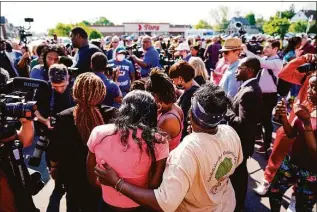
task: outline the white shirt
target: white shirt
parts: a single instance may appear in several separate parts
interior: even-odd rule
[[[234,172],[243,159],[243,155],[240,138],[234,129],[227,125],[218,125],[218,132],[214,135],[203,133],[193,133],[185,137],[181,144],[170,153],[166,163],[166,168],[163,175],[163,180],[159,188],[154,190],[156,199],[163,211],[168,212],[232,212],[235,207],[235,196],[233,188],[229,178]]]
[[[261,57],[256,55],[249,51],[245,52],[248,57],[254,57],[260,60],[262,70],[260,78],[259,85],[262,91],[262,93],[276,93],[277,91],[277,87],[268,71],[270,68],[277,79],[279,73],[283,67],[283,61],[276,55],[268,58],[266,57]]]
[[[251,78],[247,80],[241,84],[240,88],[243,88],[245,85],[254,80],[257,80],[257,78]]]

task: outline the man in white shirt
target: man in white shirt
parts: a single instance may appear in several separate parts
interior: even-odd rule
[[[278,98],[277,91],[277,86],[278,74],[283,67],[283,61],[278,57],[277,53],[280,47],[280,42],[275,40],[268,40],[264,46],[263,53],[265,57],[261,57],[256,55],[249,51],[247,49],[246,45],[242,45],[243,51],[246,53],[247,57],[254,57],[260,60],[262,71],[259,72],[258,77],[259,84],[263,94],[262,111],[262,116],[261,121],[265,131],[264,136],[264,144],[261,148],[256,151],[262,153],[266,153],[267,157],[267,151],[270,147],[272,139],[273,128],[272,121],[272,112],[277,103]]]
[[[111,167],[105,164],[103,168],[96,167],[95,172],[101,184],[116,187],[118,191],[142,205],[155,209],[157,211],[176,212],[208,212],[212,211],[217,212],[230,212],[234,210],[235,206],[235,197],[233,188],[229,178],[233,173],[236,168],[243,160],[243,154],[240,139],[237,133],[230,126],[219,124],[223,119],[230,101],[223,90],[217,86],[212,84],[205,84],[194,94],[190,118],[192,125],[193,133],[185,137],[182,143],[170,153],[163,176],[163,180],[159,188],[154,190],[150,189],[141,188],[126,182],[119,177]]]

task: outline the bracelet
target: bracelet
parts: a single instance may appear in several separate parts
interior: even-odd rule
[[[117,182],[114,188],[115,188],[116,191],[118,191],[117,185],[118,186],[119,185],[121,181],[122,181],[124,180],[120,178]]]
[[[122,179],[122,183],[120,188],[118,192],[122,193],[121,192],[121,191],[123,187],[123,186],[125,183],[124,179],[123,181]]]
[[[311,129],[307,130],[303,131],[305,132],[313,132],[313,130]]]

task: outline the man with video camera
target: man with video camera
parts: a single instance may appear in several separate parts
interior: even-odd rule
[[[151,36],[145,36],[144,38],[143,36],[142,42],[143,48],[146,52],[143,60],[138,58],[134,55],[131,56],[135,63],[137,63],[141,68],[141,78],[148,78],[151,68],[158,67],[160,67],[160,62],[159,64],[160,58],[158,51],[152,46]]]
[[[6,138],[1,138],[0,136],[0,157],[1,155],[4,143],[9,142],[10,142],[17,139],[22,142],[24,148],[25,147],[30,146],[32,143],[34,134],[34,130],[33,121],[25,119],[26,118],[22,118],[20,119],[21,127],[19,131],[18,129],[16,135]],[[1,168],[1,162],[0,164],[0,212],[6,211],[15,212],[16,210],[14,198],[14,196],[8,183],[8,181],[5,174]],[[6,88],[5,87],[7,82],[9,78],[9,74],[5,69],[1,68],[0,69],[0,94],[5,93]],[[1,161],[1,156],[0,158],[0,163]]]
[[[37,167],[39,165],[43,151],[43,149],[46,150],[46,161],[50,161],[50,147],[49,142],[51,139],[51,133],[54,128],[53,124],[55,115],[60,112],[66,109],[75,105],[74,101],[71,94],[72,83],[70,81],[70,77],[66,66],[61,64],[54,64],[50,66],[48,73],[49,83],[51,86],[51,93],[47,94],[50,96],[50,101],[49,108],[42,109],[41,112],[36,110],[36,115],[39,122],[44,125],[40,126],[39,139],[37,146],[29,163]],[[57,177],[55,180],[55,187],[50,198],[50,202],[48,207],[48,211],[55,211],[59,206],[59,202],[63,195],[64,195],[64,191],[61,180]],[[55,165],[47,163],[48,167],[51,169]]]

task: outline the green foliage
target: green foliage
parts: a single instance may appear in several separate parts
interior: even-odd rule
[[[256,23],[255,17],[254,13],[250,12],[252,13],[248,13],[245,17],[248,21],[250,25],[255,25]]]
[[[199,20],[199,22],[195,25],[195,29],[212,29],[212,28],[207,22],[203,20]]]
[[[256,27],[259,28],[262,33],[265,32],[263,30],[263,26],[265,22],[264,18],[262,16],[256,19]]]
[[[293,32],[297,33],[306,32],[307,26],[307,22],[305,21],[297,21],[299,22],[292,23],[289,28],[289,32]]]
[[[280,35],[283,39],[284,37],[284,36],[288,31],[290,24],[289,20],[286,18],[281,18],[274,16],[276,17],[270,17],[270,20],[264,23],[263,27],[263,31],[268,34],[271,35]]]
[[[56,36],[64,37],[68,37],[71,31],[74,27],[80,27],[84,29],[87,33],[89,38],[92,39],[101,38],[102,36],[102,34],[98,31],[94,29],[89,26],[88,27],[84,21],[76,24],[68,24],[58,23],[53,29],[49,29],[48,33],[50,37],[51,36],[55,33],[58,35]]]
[[[295,14],[295,7],[293,3],[290,7],[290,9],[285,11],[278,11],[276,14],[277,17],[285,18],[287,19],[291,19]]]
[[[91,24],[89,21],[83,20],[81,23],[85,24],[86,26],[90,26]]]
[[[93,29],[90,34],[89,37],[90,41],[91,39],[95,39],[102,38],[102,34],[98,31],[94,29]]]
[[[115,24],[110,21],[105,17],[100,17],[99,20],[98,20],[95,22],[94,23],[95,25],[99,25],[112,26]]]
[[[72,25],[70,24],[57,23],[57,24],[54,29],[49,29],[49,35],[53,35],[55,32],[57,36],[69,36],[69,34],[72,28]]]

